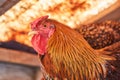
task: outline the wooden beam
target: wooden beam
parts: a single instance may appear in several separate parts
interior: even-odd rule
[[[95,22],[101,22],[107,20],[114,20],[119,21],[120,19],[120,7],[118,8],[107,15],[105,15],[105,16],[101,18],[97,21]]]
[[[116,12],[119,14],[118,11],[120,11],[119,8],[120,10],[120,0],[119,0],[111,6],[107,8],[103,11],[96,15],[95,15],[91,18],[85,21],[83,24],[90,24],[96,22],[104,21],[112,18],[109,18],[111,17],[111,14],[109,13],[113,13],[115,10],[114,16],[112,15],[113,16],[112,19],[113,17],[117,18],[115,17],[119,15],[117,15],[116,16]],[[104,18],[105,16],[105,20]],[[109,14],[110,14],[110,15],[109,16]],[[107,17],[106,18],[106,16],[107,16]],[[101,21],[101,19],[102,19],[102,20]]]
[[[38,67],[40,63],[39,60],[38,56],[36,55],[25,52],[13,50],[10,49],[0,48],[0,62],[4,62],[3,61],[5,62],[14,63],[26,65],[33,66],[37,66]]]
[[[21,0],[0,0],[0,15],[2,15],[3,14],[13,6],[19,2]]]

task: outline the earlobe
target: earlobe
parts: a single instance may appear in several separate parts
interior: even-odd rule
[[[50,24],[50,29],[54,29],[55,27],[55,25],[53,23],[51,26]]]
[[[54,33],[55,29],[53,29],[49,31],[48,37],[49,37]]]

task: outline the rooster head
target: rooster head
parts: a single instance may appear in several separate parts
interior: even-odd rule
[[[39,54],[44,55],[46,53],[47,43],[48,38],[54,33],[55,29],[55,25],[50,22],[48,18],[48,16],[43,16],[37,19],[32,22],[31,23],[31,30],[33,31],[29,32],[30,36],[32,33],[33,36],[31,40],[31,42],[33,46],[33,47]]]

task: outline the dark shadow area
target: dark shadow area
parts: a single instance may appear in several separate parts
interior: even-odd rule
[[[0,42],[0,47],[10,49],[23,51],[31,53],[36,54],[35,50],[33,48],[23,44],[21,44],[15,41],[10,41],[6,42]]]

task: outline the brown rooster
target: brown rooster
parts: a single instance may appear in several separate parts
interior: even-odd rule
[[[57,80],[107,80],[108,74],[111,74],[111,69],[114,69],[114,66],[111,66],[111,64],[109,64],[109,60],[116,60],[112,57],[110,57],[103,55],[97,54],[99,53],[92,48],[90,46],[80,34],[74,30],[65,25],[59,23],[59,22],[49,19],[48,20],[48,16],[44,16],[39,18],[38,19],[31,23],[31,27],[32,31],[30,34],[34,34],[31,41],[34,49],[36,50],[41,57],[41,61],[46,71],[52,79],[57,78]],[[118,79],[117,77],[116,80]]]

